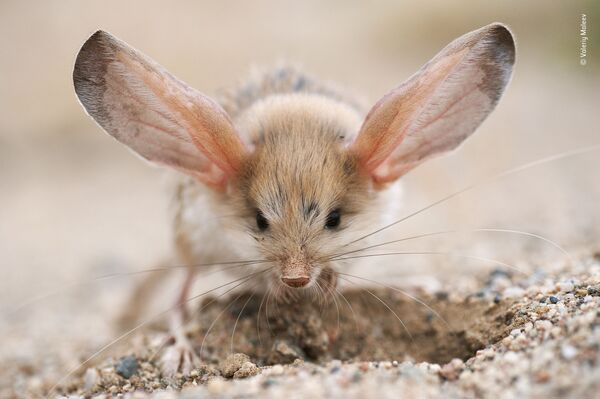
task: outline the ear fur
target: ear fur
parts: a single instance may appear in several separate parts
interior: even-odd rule
[[[104,31],[97,31],[83,45],[77,56],[73,73],[73,80],[77,96],[88,113],[106,132],[148,160],[173,167],[190,175],[207,184],[222,187],[230,176],[237,172],[245,151],[242,143],[227,114],[217,103],[180,81],[151,59]]]
[[[494,108],[510,78],[515,58],[515,47],[512,33],[503,24],[495,23],[463,35],[447,46],[413,76],[379,100],[369,112],[351,149],[356,153],[363,170],[370,174],[376,183],[386,183],[398,178],[431,156],[452,150],[470,136]]]

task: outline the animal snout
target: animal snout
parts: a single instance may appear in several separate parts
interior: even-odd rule
[[[311,269],[312,267],[309,261],[306,257],[305,254],[300,252],[290,257],[283,262],[281,266],[281,281],[289,287],[298,288],[308,285],[310,281]]]
[[[282,282],[290,287],[297,288],[303,287],[307,285],[311,279],[307,276],[289,277],[282,276],[281,278]]]

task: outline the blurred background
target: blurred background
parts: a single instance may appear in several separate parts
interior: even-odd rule
[[[242,79],[253,65],[267,66],[285,58],[303,66],[308,72],[347,87],[369,104],[410,75],[452,39],[495,20],[509,24],[517,39],[517,63],[512,82],[499,106],[474,137],[456,153],[427,163],[404,178],[406,214],[488,175],[549,155],[600,143],[600,3],[592,1],[547,2],[539,1],[450,2],[396,1],[175,1],[120,1],[84,2],[73,0],[36,2],[1,0],[0,5],[0,289],[1,310],[10,310],[37,294],[65,289],[62,299],[51,297],[0,321],[11,328],[36,314],[35,327],[28,332],[34,336],[45,320],[63,335],[94,327],[98,337],[110,329],[108,315],[118,310],[130,281],[96,283],[71,290],[69,284],[104,274],[152,267],[170,251],[170,237],[163,172],[141,161],[105,134],[84,113],[75,96],[70,77],[75,56],[84,39],[101,27],[151,56],[178,77],[209,95]],[[547,236],[573,251],[600,250],[600,177],[599,151],[531,169],[462,195],[397,227],[394,234],[403,235],[453,228],[489,227],[526,230]],[[406,244],[407,249],[458,248],[469,253],[492,255],[503,260],[542,263],[542,259],[562,259],[560,252],[536,240],[489,234],[471,234],[448,240],[438,238]],[[436,259],[422,260],[424,273],[443,280],[484,267]],[[587,14],[588,43],[587,66],[579,65],[581,14]],[[399,259],[394,274],[407,275]]]

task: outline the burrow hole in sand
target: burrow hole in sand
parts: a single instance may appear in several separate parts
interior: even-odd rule
[[[454,358],[469,359],[478,350],[501,339],[514,327],[515,321],[508,302],[492,303],[484,299],[468,298],[462,301],[451,301],[444,295],[420,297],[438,316],[425,306],[394,291],[379,289],[368,292],[364,290],[348,291],[327,304],[308,300],[300,300],[280,303],[247,293],[237,294],[225,301],[211,301],[208,297],[201,306],[202,310],[195,313],[189,334],[195,347],[199,350],[204,340],[201,356],[204,360],[220,361],[233,351],[246,353],[259,364],[288,363],[299,357],[309,361],[323,362],[331,359],[375,361],[408,359],[443,364]]]

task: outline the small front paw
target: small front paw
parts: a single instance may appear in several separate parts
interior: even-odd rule
[[[200,364],[200,361],[190,343],[186,341],[184,342],[176,341],[172,346],[166,348],[161,358],[160,364],[162,375],[165,377],[174,377],[179,372],[187,376],[192,370]]]

